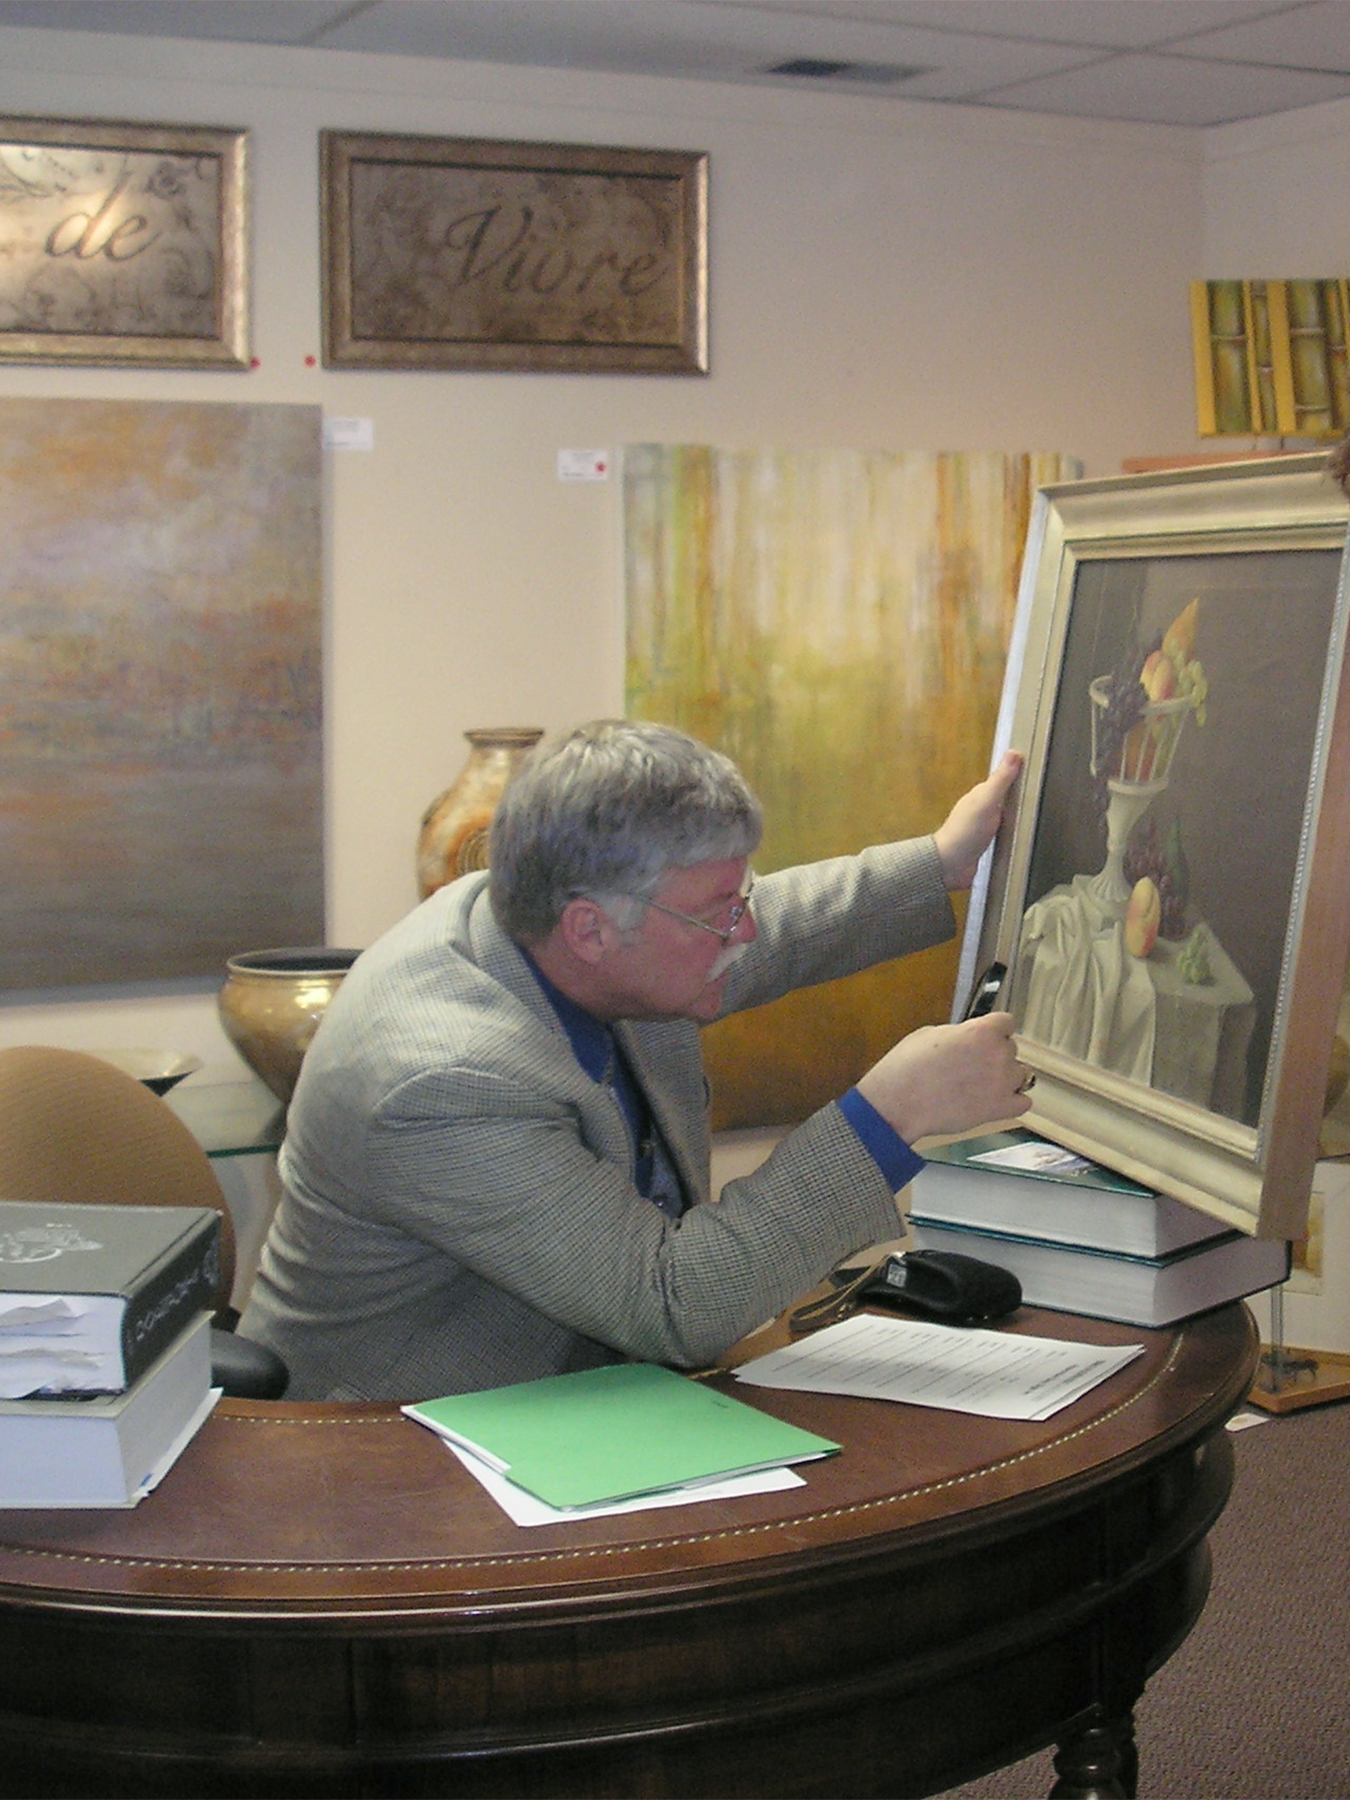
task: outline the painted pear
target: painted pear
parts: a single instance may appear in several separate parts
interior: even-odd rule
[[[1161,915],[1161,904],[1158,888],[1150,877],[1142,877],[1134,886],[1127,907],[1124,922],[1124,939],[1127,950],[1136,958],[1146,958],[1152,950],[1157,940]]]
[[[1198,610],[1199,600],[1196,596],[1174,620],[1164,635],[1162,648],[1177,670],[1192,661],[1198,625]]]

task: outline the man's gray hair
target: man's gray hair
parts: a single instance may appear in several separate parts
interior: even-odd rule
[[[668,869],[750,857],[761,839],[761,805],[730,759],[671,726],[644,722],[601,720],[580,726],[535,748],[508,785],[492,821],[489,846],[490,900],[502,929],[524,944],[540,942],[553,931],[570,899],[585,895],[601,901],[619,896],[651,897]],[[625,928],[636,922],[639,909],[629,906],[615,921]]]

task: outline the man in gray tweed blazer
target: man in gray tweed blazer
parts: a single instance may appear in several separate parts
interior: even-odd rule
[[[1008,1014],[912,1032],[843,1095],[787,1134],[762,1166],[710,1199],[710,1139],[699,1025],[943,940],[955,930],[948,893],[969,884],[1022,763],[1015,754],[959,802],[933,836],[764,876],[752,885],[749,861],[762,832],[759,805],[728,759],[666,726],[603,720],[539,748],[507,790],[492,825],[489,872],[470,873],[436,892],[360,957],[329,1008],[302,1067],[280,1160],[283,1192],[241,1330],[275,1348],[291,1366],[290,1398],[409,1400],[509,1383],[628,1357],[686,1367],[705,1365],[859,1249],[899,1235],[895,1195],[921,1164],[910,1143],[1025,1112]]]

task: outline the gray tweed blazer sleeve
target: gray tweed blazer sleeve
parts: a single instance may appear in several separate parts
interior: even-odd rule
[[[635,1190],[630,1137],[612,1091],[586,1077],[519,949],[498,930],[479,875],[444,888],[367,952],[344,983],[306,1057],[281,1160],[284,1192],[243,1326],[288,1357],[294,1397],[410,1398],[530,1378],[620,1355],[697,1367],[804,1291],[851,1251],[896,1234],[895,1198],[835,1104],[788,1134],[763,1167],[673,1224]],[[954,925],[931,839],[762,877],[756,888],[757,939],[728,983],[727,1010],[744,1008],[948,937]],[[708,1098],[696,1026],[678,1023],[623,1025],[624,1042],[691,1196],[708,1200]]]

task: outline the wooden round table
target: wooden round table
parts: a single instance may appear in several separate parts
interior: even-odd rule
[[[1252,1380],[1258,1344],[1249,1312],[1236,1305],[1155,1333],[1026,1309],[1009,1329],[1096,1342],[1144,1342],[1144,1356],[1046,1424],[1011,1423],[895,1404],[734,1387],[737,1397],[841,1441],[842,1455],[803,1467],[804,1488],[527,1530],[512,1525],[430,1432],[383,1406],[222,1402],[159,1489],[131,1512],[0,1512],[0,1791],[7,1795],[546,1796],[925,1795],[1057,1742],[1062,1794],[1132,1792],[1131,1710],[1148,1676],[1195,1623],[1208,1589],[1207,1534],[1229,1494],[1233,1462],[1224,1423]]]

